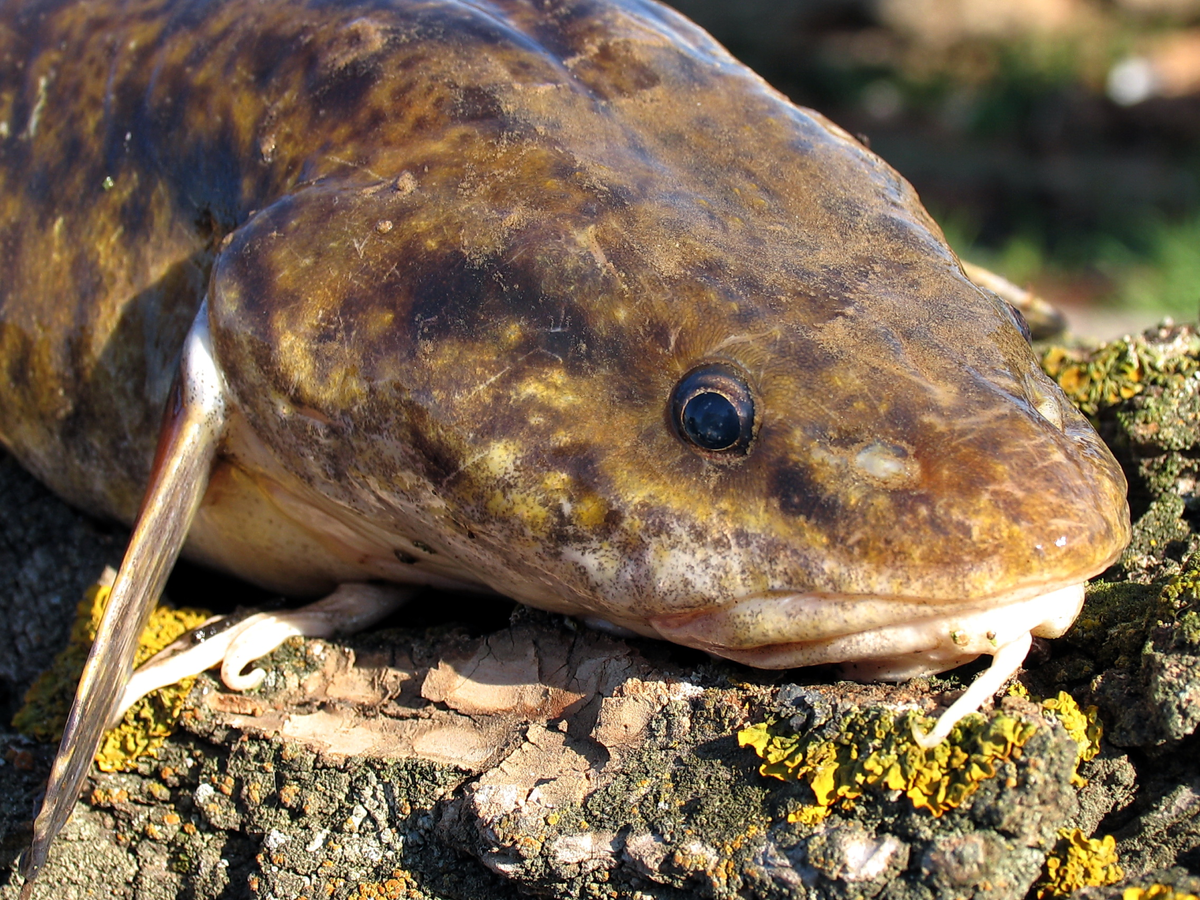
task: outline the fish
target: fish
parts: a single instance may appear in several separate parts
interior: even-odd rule
[[[816,112],[792,104],[681,15],[650,0],[12,0],[0,6],[0,442],[32,473],[77,508],[134,525],[132,536],[76,696],[23,867],[27,897],[129,679],[135,640],[178,554],[279,592],[336,598],[323,620],[338,620],[378,583],[475,589],[766,669],[837,663],[850,678],[901,681],[991,655],[994,661],[921,739],[934,744],[1018,670],[1034,636],[1060,636],[1080,611],[1085,581],[1113,563],[1130,537],[1125,477],[1109,450],[1038,365],[1019,312],[968,276],[908,182],[855,138]]]

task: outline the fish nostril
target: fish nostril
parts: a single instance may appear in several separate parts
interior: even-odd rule
[[[860,449],[853,460],[860,471],[886,487],[898,488],[907,486],[918,478],[919,466],[908,450],[900,446],[883,441],[875,441]]]
[[[1063,406],[1067,401],[1056,383],[1037,369],[1019,376],[1020,394],[1024,400],[1041,418],[1058,431],[1066,433],[1066,413]]]
[[[1029,398],[1035,411],[1058,430],[1062,432],[1064,425],[1064,419],[1062,407],[1058,398],[1054,394],[1041,390],[1037,385],[1032,385],[1029,391]]]

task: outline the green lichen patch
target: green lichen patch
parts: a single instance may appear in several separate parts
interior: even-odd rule
[[[1134,518],[1132,539],[1118,566],[1131,581],[1148,582],[1157,576],[1162,567],[1173,568],[1184,555],[1197,549],[1192,521],[1200,493],[1200,335],[1195,326],[1165,326],[1090,349],[1051,347],[1043,353],[1042,366],[1094,423],[1122,464],[1130,483],[1130,503]]]
[[[1181,622],[1189,615],[1200,611],[1200,553],[1194,553],[1185,560],[1181,566],[1156,590],[1139,589],[1139,585],[1107,585],[1108,589],[1123,592],[1126,597],[1138,599],[1145,608],[1141,610],[1129,608],[1108,610],[1108,625],[1116,624],[1114,617],[1141,618],[1145,626],[1160,625],[1174,625]]]
[[[1186,517],[1187,503],[1183,498],[1172,493],[1161,493],[1152,500],[1133,524],[1130,543],[1120,556],[1119,566],[1128,574],[1147,573],[1144,577],[1164,566],[1173,567],[1179,564],[1175,560],[1188,550],[1192,537],[1192,528]],[[1146,472],[1158,463],[1144,460],[1139,468]]]
[[[1146,582],[1157,576],[1161,567],[1173,568],[1184,555],[1197,549],[1192,520],[1200,494],[1200,335],[1194,325],[1164,326],[1137,336],[1088,349],[1052,347],[1043,354],[1043,367],[1094,422],[1121,462],[1130,482],[1130,502],[1134,517],[1132,541],[1120,559],[1120,568],[1131,580]]]
[[[77,684],[109,596],[110,586],[98,582],[90,587],[78,605],[76,618],[68,644],[57,656],[53,665],[36,680],[26,695],[24,704],[14,717],[12,725],[26,735],[43,742],[59,741]],[[128,710],[120,723],[106,734],[97,756],[97,764],[103,771],[118,771],[132,767],[137,759],[154,751],[174,729],[194,679],[188,678],[142,698]],[[211,615],[206,611],[188,608],[175,609],[160,605],[152,614],[141,638],[135,658],[135,665],[141,664],[185,633],[203,623]]]
[[[869,789],[901,791],[917,809],[925,809],[935,817],[961,805],[976,791],[980,783],[995,776],[998,763],[1019,755],[1020,749],[1036,731],[1036,725],[1002,712],[969,716],[956,725],[949,738],[930,750],[919,746],[913,736],[914,724],[927,731],[931,724],[927,718],[910,712],[898,716],[885,709],[877,708],[850,713],[840,731],[829,738],[824,730],[795,734],[776,721],[753,725],[738,733],[739,744],[752,747],[762,760],[761,774],[787,781],[803,781],[809,785],[815,802],[789,814],[790,821],[813,824],[824,819],[835,806],[849,807]]]
[[[1046,860],[1042,876],[1035,887],[1036,898],[1063,897],[1083,887],[1108,885],[1116,883],[1124,877],[1124,872],[1118,862],[1115,841],[1111,835],[1098,839],[1089,838],[1081,829],[1060,829],[1058,842]]]
[[[1078,680],[1089,679],[1095,670],[1111,667],[1127,667],[1136,664],[1149,631],[1156,618],[1161,587],[1125,582],[1114,583],[1097,581],[1088,585],[1086,602],[1079,616],[1061,642],[1086,653],[1093,663]]]
[[[1200,656],[1193,641],[1195,618],[1194,610],[1186,609],[1177,614],[1170,612],[1170,595],[1178,585],[1173,578],[1163,591],[1167,598],[1161,598],[1137,655],[1129,665],[1102,670],[1089,684],[1089,696],[1100,706],[1106,721],[1109,740],[1117,747],[1153,747],[1185,739],[1193,735],[1200,724]]]
[[[108,852],[123,859],[132,847],[139,861],[153,860],[154,874],[130,896],[153,900],[179,896],[325,898],[403,897],[407,900],[444,900],[453,897],[517,900],[518,893],[482,865],[467,859],[440,844],[434,811],[467,777],[458,770],[421,761],[326,758],[301,745],[279,740],[234,739],[214,745],[189,733],[185,724],[163,747],[153,765],[141,764],[136,771],[98,775],[88,805],[79,807],[76,816],[89,820],[100,807],[110,834]]]
[[[1078,618],[1063,640],[1074,646],[1090,648],[1098,665],[1102,667],[1128,668],[1138,666],[1153,631],[1165,629],[1171,634],[1170,642],[1177,651],[1195,653],[1200,650],[1200,553],[1194,553],[1168,577],[1154,584],[1092,582],[1088,587],[1087,600]]]
[[[1171,578],[1159,595],[1157,609],[1158,623],[1171,628],[1175,649],[1192,654],[1200,653],[1200,553],[1190,556],[1180,571]]]
[[[1091,584],[1086,604],[1074,627],[1059,641],[1072,649],[1030,675],[1028,682],[1049,695],[1064,683],[1086,692],[1088,702],[1098,705],[1108,740],[1116,747],[1149,747],[1189,737],[1200,722],[1200,586],[1200,552],[1194,552],[1183,564],[1157,565],[1153,583]]]
[[[1188,377],[1199,371],[1200,337],[1189,331],[1184,336],[1185,347],[1166,345],[1144,336],[1129,337],[1087,348],[1050,347],[1044,352],[1041,363],[1043,370],[1056,381],[1076,406],[1087,415],[1095,415],[1104,408],[1114,406],[1139,394],[1151,385],[1166,385],[1180,377]]]

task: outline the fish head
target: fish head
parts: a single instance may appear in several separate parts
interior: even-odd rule
[[[859,142],[817,114],[796,107],[713,49],[708,66],[648,43],[656,82],[618,88],[557,70],[497,81],[431,113],[418,140],[400,136],[363,166],[316,179],[256,214],[232,235],[214,267],[209,300],[215,352],[240,415],[282,468],[334,507],[434,553],[436,564],[532,605],[587,616],[768,668],[842,661],[863,677],[901,678],[951,667],[1028,634],[1060,635],[1079,612],[1084,581],[1110,565],[1129,538],[1124,476],[1092,428],[1040,369],[1018,315],[997,296],[972,284],[908,184]]]

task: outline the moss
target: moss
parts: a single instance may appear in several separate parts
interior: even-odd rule
[[[1033,734],[1037,726],[1001,712],[969,716],[956,726],[947,740],[932,749],[921,748],[913,738],[914,723],[928,731],[929,719],[910,712],[897,717],[887,710],[877,709],[856,712],[848,717],[842,730],[830,738],[823,731],[792,734],[780,723],[765,723],[744,728],[738,735],[740,746],[751,746],[762,759],[761,774],[787,781],[805,781],[813,793],[814,803],[789,813],[789,821],[816,824],[837,804],[845,808],[871,788],[901,791],[917,809],[925,809],[935,817],[959,806],[977,790],[979,783],[996,775],[996,764],[1019,754],[1019,749]]]
[[[110,593],[110,585],[98,582],[90,587],[80,602],[68,644],[57,656],[53,665],[36,680],[24,698],[24,704],[14,717],[12,725],[26,735],[43,742],[59,741],[76,687]],[[103,771],[116,771],[131,768],[137,759],[157,749],[174,728],[194,679],[188,678],[142,698],[127,711],[122,721],[105,735],[97,756],[97,763]],[[203,623],[211,615],[206,611],[187,608],[175,609],[161,605],[153,612],[141,637],[134,664],[141,664],[185,633]]]
[[[1194,650],[1200,650],[1200,614],[1194,611],[1187,611],[1179,618],[1177,635],[1179,639],[1190,648]]]
[[[1058,842],[1046,860],[1042,875],[1035,887],[1035,895],[1038,899],[1049,897],[1063,897],[1083,887],[1108,885],[1116,883],[1124,877],[1124,873],[1118,862],[1114,838],[1110,834],[1101,839],[1088,838],[1081,829],[1060,829]]]
[[[1160,493],[1148,506],[1144,513],[1133,523],[1130,543],[1119,559],[1119,565],[1127,572],[1150,571],[1168,561],[1173,555],[1177,556],[1187,547],[1192,535],[1191,527],[1186,518],[1186,504],[1184,499],[1172,493]]]
[[[1145,363],[1132,344],[1124,340],[1119,340],[1092,350],[1073,349],[1057,346],[1050,347],[1043,356],[1041,364],[1044,371],[1057,382],[1074,404],[1086,414],[1095,415],[1102,406],[1111,406],[1142,392],[1146,371]]]
[[[1075,646],[1095,649],[1097,661],[1105,665],[1130,666],[1138,659],[1150,631],[1157,625],[1166,625],[1175,630],[1178,640],[1193,644],[1200,642],[1200,552],[1185,559],[1181,568],[1163,582],[1148,584],[1093,582],[1087,585],[1087,601],[1064,639]]]
[[[1200,648],[1200,553],[1195,553],[1186,560],[1180,570],[1173,575],[1161,589],[1143,619],[1143,630],[1148,631],[1156,626],[1167,629],[1171,637],[1171,642],[1177,651],[1195,654]]]

